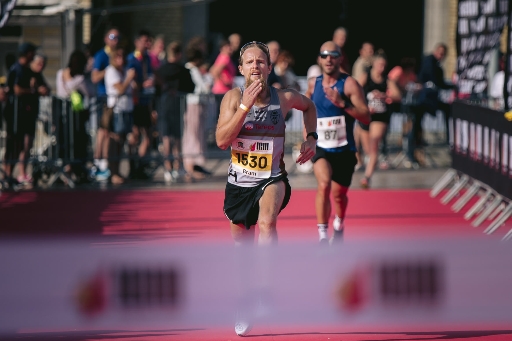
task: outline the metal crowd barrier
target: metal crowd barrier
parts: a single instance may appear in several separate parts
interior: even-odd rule
[[[34,141],[30,154],[29,163],[32,167],[36,180],[43,180],[50,187],[58,178],[68,185],[74,187],[74,181],[64,170],[68,167],[89,167],[92,161],[98,127],[98,112],[103,99],[99,98],[93,98],[85,102],[86,111],[79,113],[73,111],[69,100],[51,96],[39,97],[39,110]],[[213,94],[201,95],[200,100],[202,111],[195,119],[200,121],[201,130],[199,138],[203,146],[205,159],[223,159],[227,157],[227,152],[219,149],[215,142],[215,133],[218,116],[218,105]],[[285,148],[285,153],[292,153],[294,148],[303,141],[303,121],[302,112],[293,109],[287,117],[286,125]],[[407,115],[402,112],[395,112],[392,116],[387,138],[388,150],[401,152],[403,146],[404,124]],[[158,131],[158,123],[153,122],[149,135],[151,139],[147,159],[150,163],[154,173],[163,163],[160,145],[161,141]],[[434,140],[445,133],[443,112],[437,112],[436,116],[425,115],[423,125],[426,132],[434,134]],[[186,95],[177,95],[179,104],[175,106],[176,110],[167,112],[178,116],[181,128],[181,137],[187,122],[187,104]],[[0,166],[6,161],[4,157],[6,146],[6,124],[3,124],[0,133]],[[155,96],[150,96],[149,101],[153,109],[159,112],[158,105],[161,97]],[[126,145],[120,157],[121,161],[129,159],[130,155]],[[15,111],[15,123],[22,119]],[[5,178],[2,173],[4,167],[0,167],[0,179]],[[197,156],[184,153],[180,157]]]

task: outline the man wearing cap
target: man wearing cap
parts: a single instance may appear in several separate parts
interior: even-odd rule
[[[27,42],[20,45],[19,50],[19,54],[17,62],[13,64],[9,71],[7,83],[7,102],[5,110],[5,115],[7,134],[5,160],[5,175],[10,186],[19,183],[25,184],[31,182],[31,178],[26,172],[26,168],[35,133],[36,122],[38,114],[38,106],[39,96],[44,96],[48,94],[49,90],[41,74],[35,73],[30,69],[30,64],[34,58],[37,47],[31,43]],[[19,173],[16,182],[12,177],[15,161],[19,161]]]
[[[105,180],[109,178],[110,172],[107,167],[108,149],[104,147],[108,144],[109,132],[105,129],[100,127],[101,117],[103,113],[103,109],[106,104],[107,97],[105,83],[104,79],[105,75],[105,70],[110,63],[110,58],[111,52],[117,48],[120,36],[119,30],[116,28],[111,28],[106,31],[104,38],[105,47],[97,52],[94,56],[94,63],[91,75],[91,80],[96,86],[96,117],[98,124],[94,154],[94,164],[92,176],[99,180]]]

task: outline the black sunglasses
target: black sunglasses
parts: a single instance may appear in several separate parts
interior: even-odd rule
[[[319,56],[323,59],[328,58],[326,57],[330,56],[334,58],[337,58],[341,56],[341,53],[337,51],[323,51],[319,53]]]
[[[269,53],[269,49],[267,45],[261,42],[256,41],[252,41],[243,45],[240,50],[240,55],[241,57],[243,53],[249,46],[254,45],[258,45],[262,47],[266,50],[267,54]]]

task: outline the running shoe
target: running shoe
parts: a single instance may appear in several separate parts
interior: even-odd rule
[[[164,174],[164,180],[166,183],[170,183],[173,182],[173,178],[171,172],[169,171],[165,171]]]
[[[108,180],[111,174],[110,170],[108,169],[102,171],[101,170],[96,173],[96,180],[99,181],[104,181]]]
[[[344,228],[340,230],[334,230],[334,232],[330,240],[329,239],[329,244],[331,245],[339,243],[343,241]]]
[[[250,331],[252,327],[251,324],[246,321],[240,320],[235,323],[235,333],[239,336],[247,336]]]

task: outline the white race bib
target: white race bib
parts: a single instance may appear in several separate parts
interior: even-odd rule
[[[344,146],[348,144],[346,133],[346,125],[344,116],[337,116],[333,117],[317,118],[317,129],[318,137],[317,146],[324,148],[335,148]]]
[[[258,140],[237,138],[232,142],[231,151],[232,168],[236,171],[250,177],[265,179],[270,177],[272,168],[273,142],[272,140]]]

